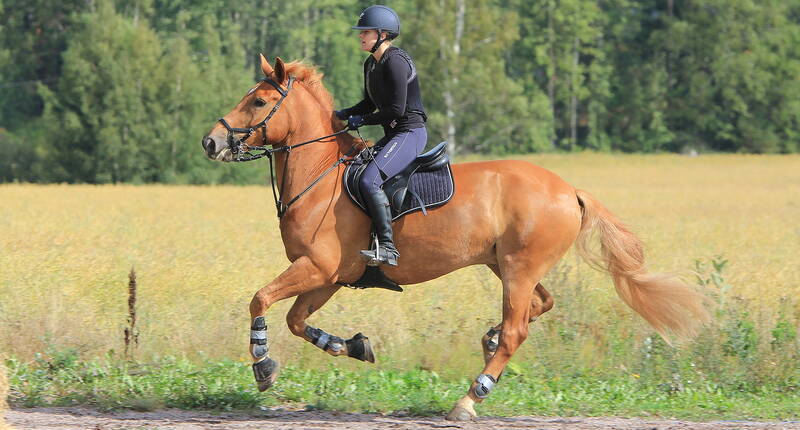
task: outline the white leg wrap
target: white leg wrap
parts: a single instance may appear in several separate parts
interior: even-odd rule
[[[491,375],[485,374],[480,374],[476,379],[477,384],[474,389],[474,392],[477,398],[483,399],[487,397],[497,381]]]
[[[337,353],[343,349],[344,345],[344,341],[340,338],[329,334],[320,329],[309,326],[307,326],[305,332],[305,333],[314,345],[325,351],[330,350]]]
[[[330,339],[330,335],[328,333],[322,332],[321,336],[318,338],[315,344],[318,348],[324,349]]]
[[[262,315],[258,317],[254,318],[251,328],[250,335],[251,353],[257,361],[266,357],[268,353],[266,324],[265,319]]]

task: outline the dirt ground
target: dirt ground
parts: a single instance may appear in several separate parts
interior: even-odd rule
[[[635,419],[608,417],[598,418],[518,417],[508,418],[486,417],[467,423],[454,423],[446,421],[441,417],[410,417],[311,411],[293,411],[281,409],[266,410],[252,414],[232,413],[217,413],[171,410],[148,412],[127,412],[105,413],[83,408],[36,408],[7,410],[6,419],[15,429],[46,429],[50,430],[77,429],[105,430],[154,429],[194,430],[199,429],[240,429],[244,430],[265,429],[331,429],[335,428],[361,430],[374,429],[497,429],[508,430],[515,429],[558,430],[566,429],[595,430],[617,429],[630,430],[739,429],[800,429],[800,421],[786,422],[759,422],[737,421],[695,422],[651,419]]]

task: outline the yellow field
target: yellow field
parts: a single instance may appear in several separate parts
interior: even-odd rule
[[[139,283],[138,310],[141,358],[166,355],[247,360],[248,304],[253,293],[286,267],[270,191],[264,187],[2,185],[0,189],[0,353],[27,359],[51,346],[75,347],[87,357],[122,351],[127,307],[127,273],[135,265]],[[722,254],[731,261],[725,279],[750,304],[760,331],[768,331],[776,318],[775,308],[783,296],[791,301],[794,322],[800,321],[797,298],[800,292],[800,156],[709,155],[692,158],[674,155],[532,155],[524,158],[555,171],[574,186],[589,191],[635,230],[645,242],[651,269],[677,271],[691,280],[694,260]],[[376,290],[356,291],[343,289],[310,322],[343,338],[362,331],[372,339],[381,364],[433,368],[470,366],[478,371],[480,335],[499,318],[500,288],[490,271],[476,266],[419,286],[409,286],[403,294]],[[640,337],[652,332],[615,297],[609,278],[593,271],[570,253],[546,281],[557,298],[555,309],[543,317],[519,356],[533,359],[540,354],[555,354],[559,351],[537,351],[537,338],[550,338],[549,347],[556,348],[559,330],[574,329],[593,339],[574,354],[586,364],[601,360],[607,326]],[[290,301],[276,305],[268,315],[271,349],[280,361],[317,366],[334,360],[289,333],[283,320]]]

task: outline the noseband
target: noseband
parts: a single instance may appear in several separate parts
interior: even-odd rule
[[[280,93],[281,97],[266,117],[260,123],[248,128],[233,128],[223,117],[218,120],[227,130],[227,143],[234,157],[232,161],[237,162],[250,161],[265,157],[269,159],[271,187],[277,210],[277,215],[280,219],[294,202],[305,194],[328,174],[341,164],[346,162],[357,150],[356,144],[302,191],[285,203],[283,201],[285,177],[288,166],[289,156],[294,148],[321,141],[347,132],[348,128],[339,131],[329,135],[292,145],[281,146],[276,148],[269,148],[267,139],[268,121],[272,118],[288,95],[295,78],[291,75],[285,90],[271,78],[265,78],[261,80],[270,84]],[[272,153],[287,152],[283,167],[283,173],[279,192],[276,192],[275,179],[273,170]],[[245,143],[258,129],[262,129],[262,146],[250,146]],[[239,139],[235,138],[237,133],[245,135]],[[250,151],[264,151],[257,154]]]

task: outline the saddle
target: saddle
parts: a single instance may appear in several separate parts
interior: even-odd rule
[[[427,215],[427,209],[443,205],[451,199],[454,193],[454,183],[448,156],[446,152],[446,142],[442,142],[428,152],[420,155],[414,160],[401,172],[385,181],[383,188],[391,205],[392,215],[392,222],[407,214],[420,211]],[[366,206],[361,195],[359,180],[368,163],[369,159],[359,156],[348,165],[344,173],[344,185],[351,200],[363,211],[367,213]]]
[[[446,152],[446,142],[442,142],[428,152],[420,155],[405,169],[385,182],[383,188],[391,204],[392,222],[409,213],[421,211],[427,216],[427,209],[443,205],[451,199],[455,190],[453,177],[448,156]],[[370,159],[359,155],[346,168],[343,178],[344,186],[351,200],[364,212],[368,213],[360,191],[359,180]],[[367,266],[364,273],[356,282],[337,282],[338,285],[359,289],[370,288],[382,288],[402,292],[403,288],[387,277],[379,267]]]

